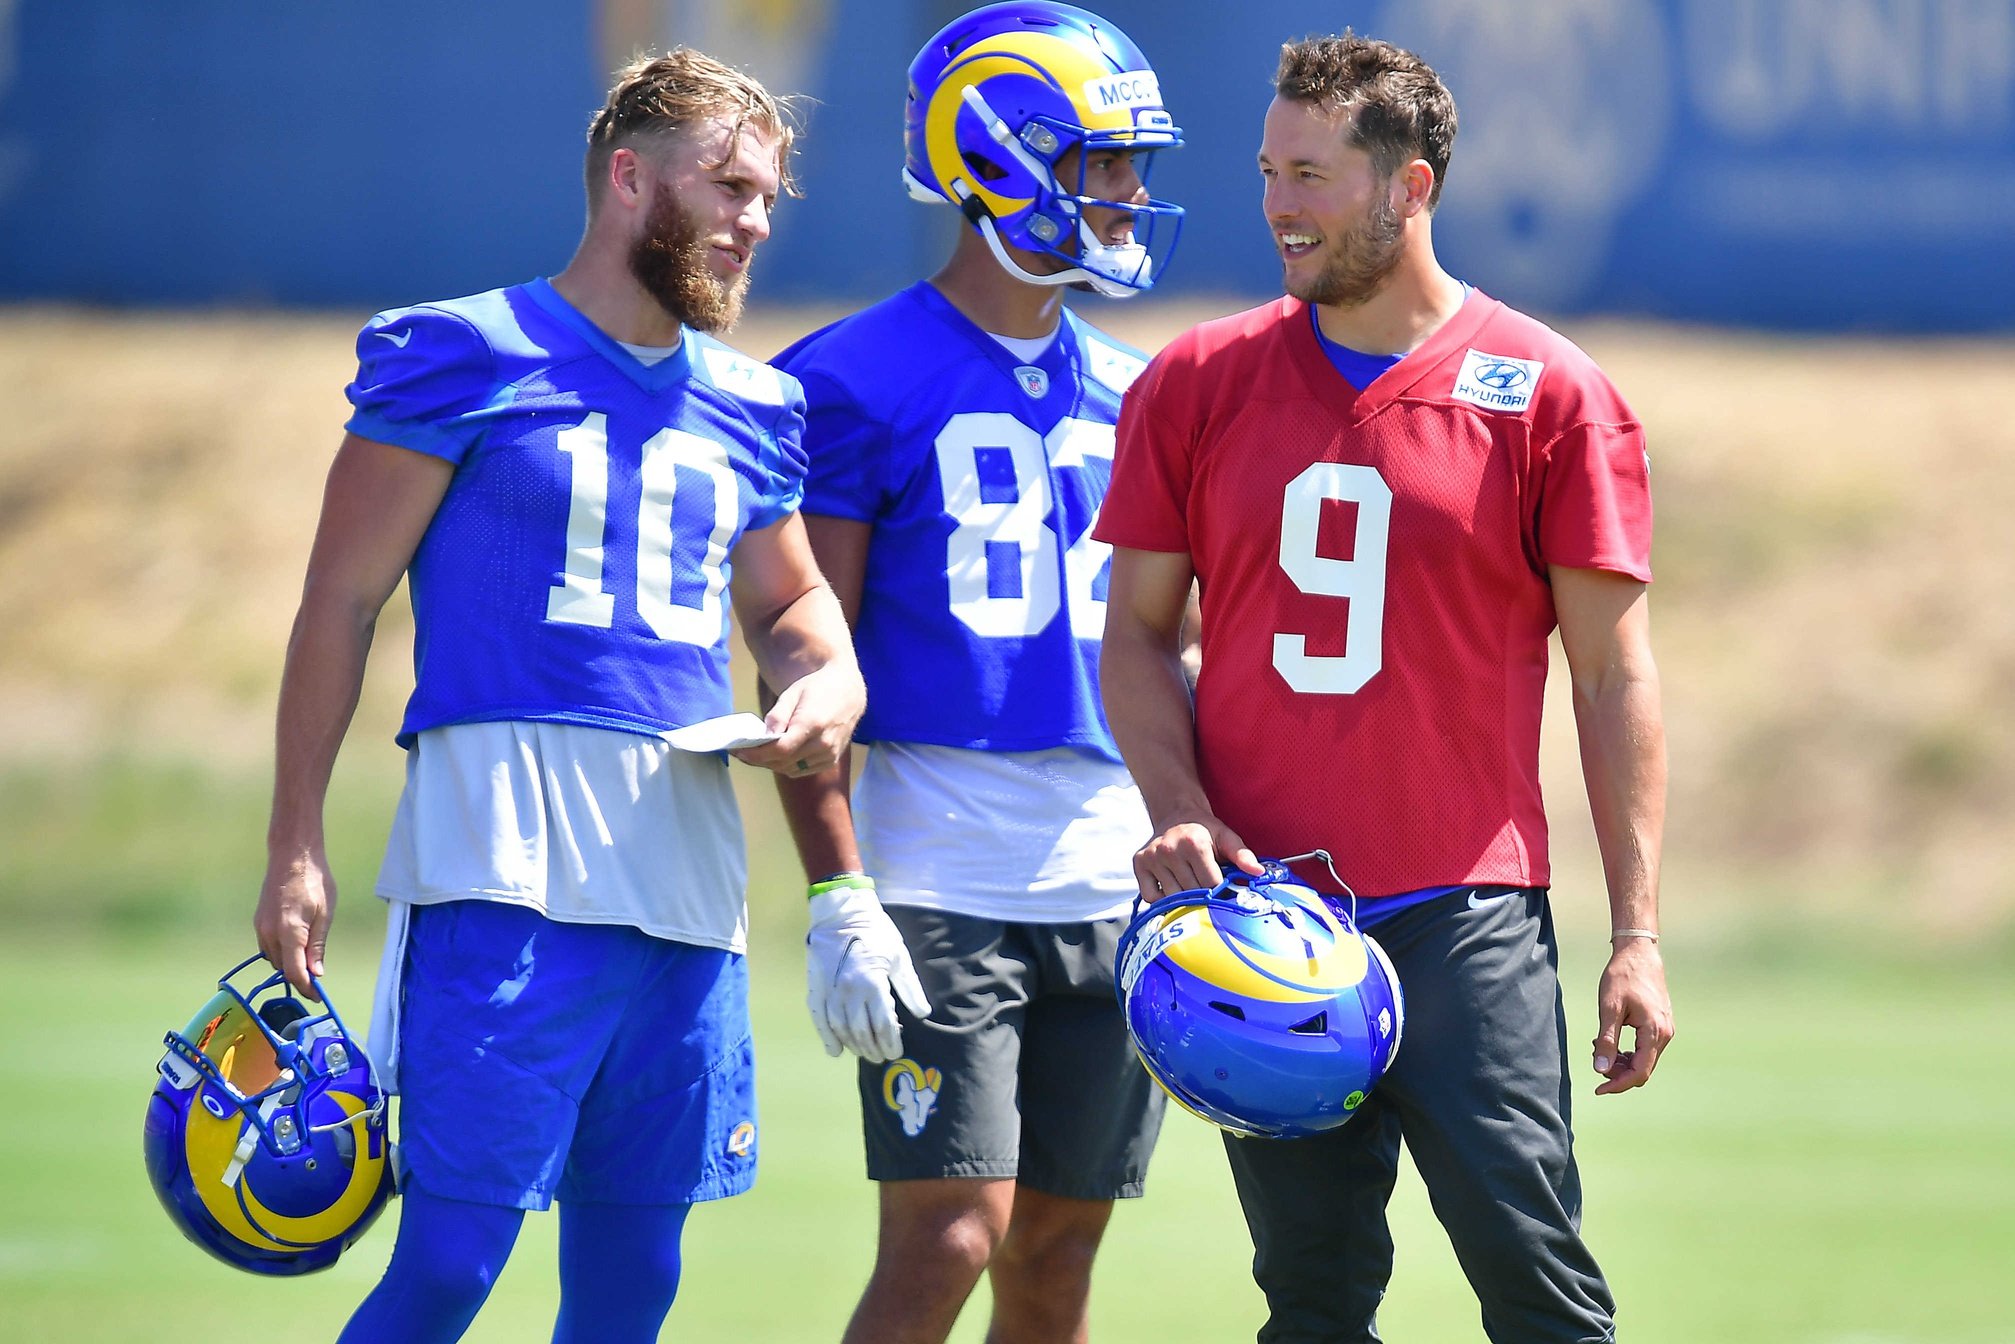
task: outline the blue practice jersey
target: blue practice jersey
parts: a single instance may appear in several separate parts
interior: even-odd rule
[[[457,467],[443,503],[418,548],[409,577],[416,624],[416,684],[399,737],[403,745],[435,725],[494,720],[558,721],[648,734],[732,712],[727,642],[729,555],[744,531],[773,525],[797,508],[803,484],[802,398],[795,381],[688,328],[676,354],[647,367],[588,321],[543,280],[488,293],[379,314],[358,337],[359,373],[347,393],[356,410],[346,427],[359,436],[443,458]]]
[[[802,382],[807,400],[807,511],[873,524],[855,641],[870,697],[857,737],[1007,751],[1069,746],[1120,759],[1101,709],[1097,675],[1111,548],[1090,536],[1111,476],[1115,424],[1122,395],[1145,361],[1065,311],[1060,336],[1032,365],[1023,363],[962,315],[929,284],[921,283],[798,342],[775,361]]]

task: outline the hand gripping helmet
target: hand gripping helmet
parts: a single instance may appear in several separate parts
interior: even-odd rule
[[[1216,889],[1183,891],[1153,902],[1135,917],[1119,943],[1115,968],[1119,997],[1137,1052],[1148,1070],[1179,1104],[1233,1134],[1249,1137],[1301,1138],[1344,1125],[1391,1064],[1403,1033],[1403,1004],[1398,978],[1384,953],[1341,906],[1298,881],[1281,863],[1269,862],[1262,877],[1233,870]]]
[[[233,980],[261,959],[254,957],[225,974],[213,996],[182,1031],[170,1031],[145,1119],[144,1158],[155,1194],[186,1237],[222,1261],[241,1269],[269,1275],[295,1275],[327,1268],[372,1225],[394,1189],[385,1099],[364,1051],[349,1034],[318,981],[319,1006],[297,998],[277,972],[242,991]]]
[[[1126,297],[1149,288],[1174,247],[1183,211],[1171,203],[1103,200],[1085,194],[1085,167],[1098,151],[1129,152],[1144,183],[1152,150],[1181,146],[1181,133],[1162,104],[1157,76],[1139,49],[1115,27],[1089,12],[1047,0],[1014,0],[977,9],[945,27],[925,45],[910,66],[905,131],[905,181],[914,199],[955,203],[988,243],[997,261],[1018,279],[1037,284],[1085,283],[1107,297]],[[1108,246],[1087,222],[1083,211],[1100,206],[1132,216],[1133,240]],[[1035,274],[1009,256],[1002,244],[1058,258],[1069,264],[1053,274]],[[1058,166],[1074,149],[1079,152],[1060,182]]]

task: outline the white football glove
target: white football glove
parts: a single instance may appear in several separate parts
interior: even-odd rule
[[[829,1057],[850,1050],[869,1063],[887,1062],[901,1055],[901,1033],[895,1005],[897,997],[918,1018],[931,1012],[902,936],[881,906],[870,879],[859,878],[858,883],[823,890],[809,900],[810,925],[807,937],[808,1006],[814,1025]]]

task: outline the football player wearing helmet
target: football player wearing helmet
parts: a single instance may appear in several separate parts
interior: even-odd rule
[[[1284,299],[1188,331],[1165,348],[1129,393],[1119,428],[1114,483],[1095,535],[1115,546],[1104,653],[1110,719],[1160,832],[1136,859],[1142,895],[1216,885],[1226,864],[1258,875],[1256,855],[1328,845],[1408,993],[1407,1044],[1348,1123],[1302,1138],[1225,1140],[1271,1315],[1262,1339],[1299,1344],[1371,1339],[1393,1252],[1384,1213],[1404,1139],[1479,1300],[1489,1338],[1524,1343],[1614,1339],[1611,1292],[1583,1239],[1537,755],[1550,632],[1558,627],[1572,682],[1589,800],[1603,857],[1614,930],[1592,1059],[1601,1095],[1645,1084],[1672,1034],[1672,1010],[1656,942],[1658,865],[1667,767],[1647,612],[1651,513],[1643,428],[1587,354],[1546,327],[1452,278],[1435,259],[1431,229],[1456,130],[1455,105],[1437,75],[1412,52],[1350,34],[1287,44],[1260,142],[1263,203],[1283,268]],[[1176,635],[1191,582],[1201,582],[1203,667],[1193,695],[1183,679]],[[1341,890],[1328,873],[1300,870],[1322,892]]]
[[[625,69],[588,133],[586,234],[571,262],[553,278],[380,314],[360,334],[352,417],[332,468],[282,683],[269,866],[255,921],[263,953],[305,994],[322,972],[335,891],[321,841],[325,785],[356,702],[375,615],[406,576],[416,619],[416,683],[400,733],[408,775],[377,886],[391,909],[371,1041],[399,1104],[401,1218],[389,1268],[342,1333],[344,1344],[458,1340],[510,1254],[525,1211],[561,1203],[559,1342],[655,1341],[678,1287],[682,1230],[691,1205],[746,1190],[757,1159],[745,950],[745,851],[724,752],[775,771],[821,770],[844,752],[864,697],[841,610],[814,564],[800,518],[802,400],[794,380],[723,345],[788,171],[789,117],[761,84],[684,48]],[[766,722],[732,714],[728,600],[763,676],[782,690]],[[900,965],[903,944],[884,918],[858,920],[844,956]],[[243,1186],[263,1201],[263,1130]],[[246,1226],[277,1242],[289,1234],[247,1206]],[[338,1135],[311,1109],[293,1126]]]
[[[1152,154],[1181,143],[1150,65],[1128,37],[1093,13],[1044,0],[1019,0],[972,11],[930,38],[910,66],[904,178],[915,196],[959,209],[967,225],[933,277],[807,338],[777,358],[807,395],[805,515],[814,550],[850,616],[871,698],[859,736],[872,744],[857,784],[848,765],[779,784],[812,892],[811,1004],[828,1052],[855,1051],[870,1176],[880,1184],[877,1264],[845,1336],[852,1344],[943,1341],[982,1272],[992,1279],[994,1341],[1031,1344],[1083,1338],[1091,1267],[1115,1198],[1138,1196],[1160,1122],[1162,1096],[1134,1059],[1112,989],[1113,953],[1134,886],[1125,858],[1151,831],[1100,710],[1096,673],[1108,551],[1089,535],[1104,497],[1121,394],[1145,362],[1062,305],[1068,286],[1133,295],[1160,279],[1181,212],[1146,192]],[[916,958],[916,981],[837,961],[849,922],[886,907]]]

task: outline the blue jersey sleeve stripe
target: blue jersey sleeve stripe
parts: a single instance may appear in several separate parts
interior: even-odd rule
[[[752,511],[746,530],[754,531],[769,527],[799,511],[802,499],[802,489],[793,488],[784,496],[773,496]]]

